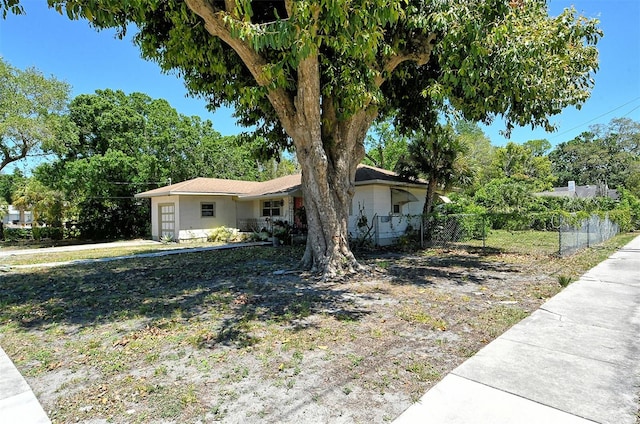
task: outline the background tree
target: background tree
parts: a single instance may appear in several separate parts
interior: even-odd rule
[[[36,226],[43,222],[50,226],[57,227],[61,227],[63,218],[64,206],[64,198],[62,193],[48,188],[42,183],[34,178],[24,179],[12,195],[13,199],[13,205],[20,210],[25,211],[31,211],[34,224]]]
[[[504,177],[491,180],[477,191],[474,196],[474,202],[478,205],[483,207],[487,211],[492,213],[507,214],[520,214],[536,210],[537,200],[533,195],[533,191],[530,184],[524,181],[511,178]]]
[[[375,124],[367,136],[365,142],[366,153],[364,163],[370,165],[383,169],[394,170],[399,159],[408,153],[408,139],[395,128],[391,119],[388,119]]]
[[[458,139],[462,145],[465,153],[464,157],[467,162],[467,165],[474,178],[473,183],[468,189],[473,191],[490,179],[488,173],[495,156],[495,149],[491,144],[490,140],[476,123],[464,120],[458,120],[454,126]]]
[[[523,146],[529,150],[534,157],[544,157],[548,153],[552,146],[548,140],[544,139],[537,139],[535,140],[530,140],[524,143],[523,142]]]
[[[590,131],[584,132],[574,139],[567,142],[558,144],[549,155],[552,165],[553,173],[557,176],[559,185],[566,185],[568,181],[573,180],[580,185],[604,183],[613,188],[628,187],[638,194],[638,179],[637,172],[640,167],[640,123],[626,118],[618,118],[613,120],[607,125],[599,125],[590,127]]]
[[[60,139],[73,133],[73,127],[66,118],[65,114],[70,88],[66,83],[59,81],[54,78],[47,78],[35,69],[20,70],[11,66],[0,57],[0,171],[9,164],[30,157],[37,156],[48,150],[52,149]]]
[[[551,188],[552,184],[555,180],[551,170],[551,163],[548,157],[544,155],[540,156],[540,150],[536,154],[528,147],[527,143],[522,145],[512,142],[508,142],[506,146],[497,148],[495,154],[489,173],[493,179],[500,179],[505,178],[517,180],[527,183],[532,191],[540,191]]]
[[[367,130],[381,112],[397,108],[400,123],[433,122],[438,110],[451,106],[473,121],[490,121],[498,113],[506,118],[508,131],[515,125],[533,124],[553,128],[547,117],[570,105],[580,105],[588,98],[597,61],[595,45],[600,35],[596,20],[584,19],[570,8],[557,17],[550,17],[544,0],[513,0],[483,1],[453,0],[433,2],[372,0],[300,1],[215,1],[199,0],[136,2],[80,0],[75,1],[49,0],[51,6],[75,19],[87,18],[95,28],[118,27],[123,34],[132,22],[140,30],[135,39],[144,57],[157,61],[164,70],[178,70],[192,93],[207,98],[210,108],[232,103],[241,122],[257,124],[257,132],[270,142],[294,146],[301,171],[309,231],[303,265],[328,276],[361,268],[349,249],[347,228],[348,206],[354,193],[356,168],[365,156],[364,141]]]
[[[19,168],[14,168],[13,173],[11,174],[0,174],[0,199],[4,199],[7,204],[12,204],[13,198],[13,194],[19,186],[23,185],[26,179],[26,178],[22,172]]]
[[[148,189],[197,177],[233,178],[255,180],[262,175],[248,147],[238,145],[233,137],[223,137],[213,129],[211,122],[178,114],[164,99],[153,99],[142,93],[125,94],[121,91],[99,90],[95,93],[77,96],[69,105],[69,118],[77,126],[77,138],[66,139],[54,149],[58,160],[42,165],[33,172],[37,178],[51,188],[63,192],[75,216],[69,217],[78,224],[82,237],[93,239],[128,238],[147,235],[150,218],[149,203],[134,198],[134,194]]]

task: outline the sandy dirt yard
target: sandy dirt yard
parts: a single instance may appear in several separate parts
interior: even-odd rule
[[[53,422],[180,423],[210,422],[243,423],[378,423],[391,422],[443,376],[561,289],[558,279],[559,260],[468,250],[444,250],[413,253],[377,252],[360,256],[371,272],[331,284],[298,272],[280,272],[294,268],[301,252],[292,248],[262,248],[197,253],[58,268],[11,271],[0,274],[0,343],[32,387]]]

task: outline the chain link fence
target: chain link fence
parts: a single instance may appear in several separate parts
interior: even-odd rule
[[[433,214],[422,221],[421,231],[419,231],[420,243],[422,247],[468,247],[488,249],[513,253],[532,254],[550,254],[569,255],[580,249],[601,243],[616,235],[619,231],[619,226],[606,217],[602,218],[595,214],[585,219],[557,214],[542,213],[521,215],[515,214]]]
[[[575,222],[571,220],[563,219],[559,228],[559,254],[562,256],[569,255],[584,247],[590,247],[601,243],[615,236],[619,231],[619,225],[611,221],[608,216],[602,218],[597,215],[592,215],[588,218]]]

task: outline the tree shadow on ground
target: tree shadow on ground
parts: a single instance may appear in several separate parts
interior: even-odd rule
[[[460,286],[472,284],[477,285],[484,285],[491,274],[492,279],[505,278],[497,275],[506,273],[510,274],[521,272],[516,268],[503,262],[486,260],[479,252],[467,252],[467,254],[461,253],[446,253],[436,256],[417,256],[407,255],[396,260],[387,268],[386,272],[394,284],[429,286],[445,281],[449,284]]]
[[[35,329],[57,324],[87,326],[136,318],[144,318],[147,322],[179,316],[182,320],[216,318],[220,323],[218,331],[211,341],[216,343],[245,345],[253,343],[246,323],[255,320],[279,322],[292,327],[311,314],[321,311],[340,319],[347,317],[356,320],[364,314],[339,286],[328,286],[316,280],[303,278],[297,274],[273,275],[274,270],[295,268],[298,255],[288,249],[247,248],[227,251],[213,251],[154,258],[131,259],[112,262],[75,265],[65,267],[0,274],[0,325],[11,322],[25,329]]]

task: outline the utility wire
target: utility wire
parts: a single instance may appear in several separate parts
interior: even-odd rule
[[[588,121],[574,127],[556,135],[549,138],[553,139],[557,138],[583,126],[593,122],[605,116],[630,104],[636,102],[634,101],[640,100],[640,97],[636,97],[636,98],[627,102],[622,105],[608,111]],[[639,106],[629,111],[625,116],[632,112],[640,107]]]
[[[623,117],[625,117],[632,113],[634,111],[640,108],[640,104],[639,106],[637,106],[629,111],[629,112],[622,116]]]

